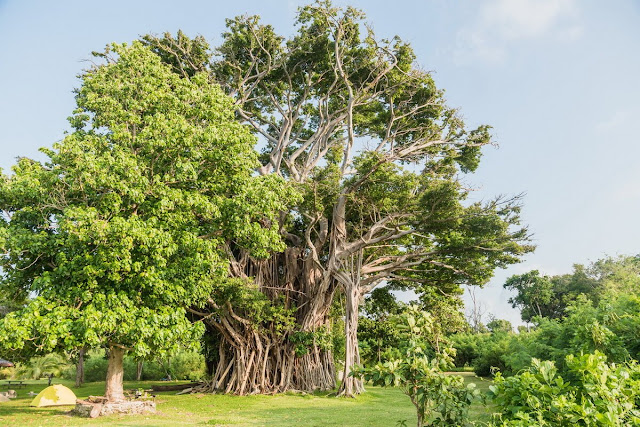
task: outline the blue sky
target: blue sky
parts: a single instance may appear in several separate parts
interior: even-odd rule
[[[376,1],[335,1],[338,5],[351,4],[364,10],[378,35],[388,37],[397,34],[414,45],[420,67],[433,71],[437,84],[445,89],[450,105],[459,107],[469,125],[491,124],[499,147],[486,150],[479,172],[464,179],[476,190],[473,198],[489,198],[498,194],[525,194],[523,216],[533,233],[538,249],[522,263],[498,273],[489,285],[477,294],[488,312],[518,323],[520,315],[507,305],[508,294],[501,287],[506,277],[535,268],[552,275],[569,272],[573,263],[587,263],[607,255],[640,253],[640,45],[640,2],[632,0],[472,0]],[[122,1],[96,2],[69,0],[43,1],[0,0],[0,166],[6,171],[18,156],[41,158],[36,149],[61,139],[74,104],[72,89],[79,83],[75,77],[86,65],[91,51],[101,49],[106,43],[130,41],[142,34],[183,31],[190,35],[202,34],[215,45],[224,29],[224,19],[241,14],[258,14],[283,34],[291,34],[298,1]]]

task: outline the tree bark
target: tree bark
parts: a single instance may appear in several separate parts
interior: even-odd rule
[[[167,391],[180,391],[195,387],[194,386],[193,382],[189,384],[183,384],[161,385],[154,385],[150,388],[154,391],[162,392]]]
[[[219,360],[210,385],[211,390],[240,395],[263,393],[278,393],[291,390],[312,392],[318,390],[333,390],[335,386],[335,370],[332,352],[328,349],[324,349],[314,343],[301,355],[296,354],[296,346],[289,340],[290,335],[281,336],[271,335],[263,330],[239,330],[227,329],[222,335],[223,337],[219,345]]]
[[[352,397],[365,391],[363,381],[350,375],[354,366],[360,364],[360,358],[357,334],[358,320],[358,315],[360,300],[360,292],[357,286],[350,286],[345,289],[346,302],[345,325],[345,359],[342,383],[338,392],[338,396]]]
[[[143,361],[138,361],[137,364],[136,377],[136,381],[141,381],[141,378],[143,370]]]
[[[322,347],[316,340],[316,333],[330,330],[329,313],[335,290],[335,284],[320,266],[302,248],[291,248],[266,260],[258,261],[240,255],[236,257],[238,261],[232,265],[232,275],[236,277],[251,277],[268,299],[289,308],[294,308],[294,328],[283,330],[280,324],[267,322],[257,324],[252,318],[253,313],[243,311],[242,307],[235,308],[230,303],[218,309],[216,317],[205,317],[205,323],[219,334],[218,362],[209,387],[215,391],[237,394],[274,393],[296,390],[311,392],[317,390],[333,390],[335,386],[335,369],[331,349]],[[301,337],[308,338],[303,344],[297,340]],[[311,335],[312,342],[307,341]]]
[[[114,346],[110,346],[106,380],[105,396],[109,402],[119,402],[125,400],[124,396],[123,383],[124,370],[123,363],[124,351],[122,348]]]
[[[84,359],[85,349],[84,347],[79,350],[78,355],[78,359],[76,368],[76,372],[75,387],[80,387],[84,382]]]

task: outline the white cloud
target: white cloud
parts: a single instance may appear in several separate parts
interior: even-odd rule
[[[489,28],[496,32],[507,40],[513,40],[539,37],[548,33],[557,21],[564,16],[574,12],[574,0],[495,0],[486,3],[481,11],[481,21],[485,30]]]
[[[578,39],[582,34],[582,27],[576,22],[577,14],[577,7],[576,0],[488,0],[481,5],[477,15],[477,20],[470,27],[461,29],[458,33],[454,55],[456,62],[465,63],[478,59],[491,63],[502,62],[507,56],[508,48],[521,41],[550,37],[555,40],[562,41],[572,41]]]

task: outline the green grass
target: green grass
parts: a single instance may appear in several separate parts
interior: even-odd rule
[[[479,402],[475,402],[471,407],[469,411],[469,417],[471,420],[487,422],[490,420],[492,409],[492,405],[484,406]],[[492,383],[491,379],[486,379],[478,377],[472,372],[456,372],[453,374],[462,376],[464,379],[466,384],[471,383],[475,383],[478,390],[484,394],[489,391],[489,387]]]
[[[19,426],[146,426],[202,425],[217,426],[345,426],[394,426],[400,420],[405,420],[408,426],[415,425],[416,421],[414,409],[409,400],[399,389],[367,386],[367,392],[355,399],[334,398],[325,393],[318,393],[313,395],[287,394],[271,396],[249,396],[243,397],[224,395],[198,394],[192,395],[177,395],[173,392],[159,393],[156,399],[158,414],[145,416],[110,416],[91,420],[71,416],[67,414],[71,407],[32,408],[28,406],[33,398],[27,395],[29,391],[38,392],[47,386],[47,380],[27,382],[27,388],[16,389],[19,398],[0,404],[0,425]],[[104,382],[90,383],[76,389],[70,381],[54,380],[71,388],[80,399],[92,395],[104,394]],[[477,403],[470,411],[470,418],[487,420],[488,410]],[[463,373],[466,382],[475,382],[480,390],[488,390],[489,382],[474,378],[472,374]],[[125,389],[147,388],[159,382],[125,382]],[[0,389],[5,390],[0,384]]]

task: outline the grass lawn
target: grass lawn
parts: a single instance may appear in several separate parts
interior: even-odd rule
[[[9,402],[0,403],[0,426],[75,426],[79,425],[142,426],[204,425],[233,426],[394,426],[400,420],[405,420],[408,427],[416,424],[414,409],[409,400],[399,389],[367,386],[367,392],[355,399],[332,398],[325,393],[311,395],[287,394],[272,396],[235,396],[202,394],[177,396],[174,392],[159,393],[156,399],[158,412],[155,416],[119,416],[101,417],[93,420],[69,416],[67,412],[73,407],[66,406],[43,408],[32,408],[28,406],[33,398],[27,395],[29,391],[38,392],[47,386],[47,380],[27,381],[27,388],[16,389],[19,397]],[[104,394],[104,382],[89,383],[76,390],[69,381],[53,380],[71,388],[80,399],[92,395]],[[487,420],[488,410],[477,403],[470,412],[470,418]],[[474,377],[468,373],[462,373],[466,382],[475,382],[480,390],[488,390],[489,382]],[[125,382],[125,389],[147,388],[159,382]],[[0,386],[1,391],[7,389]]]

